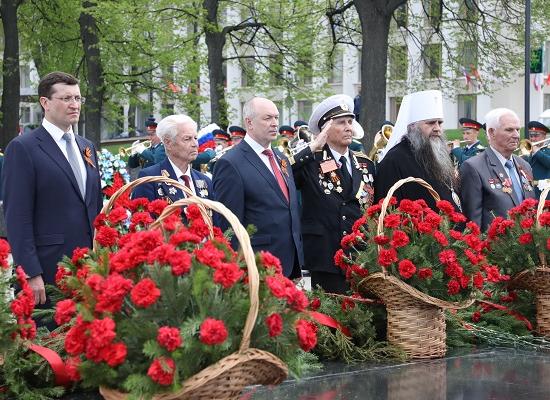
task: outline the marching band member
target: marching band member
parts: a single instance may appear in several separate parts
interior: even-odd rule
[[[231,142],[234,146],[240,143],[242,139],[244,139],[246,133],[245,129],[239,126],[233,125],[234,126],[229,126],[229,128],[228,129],[231,135]]]
[[[459,121],[461,125],[463,136],[463,141],[453,141],[453,148],[451,151],[451,156],[459,168],[464,161],[471,157],[472,157],[485,150],[478,139],[479,132],[483,125],[477,121],[467,118],[460,118]],[[461,147],[459,142],[465,143],[465,145]]]
[[[128,168],[135,168],[139,167],[146,168],[156,164],[162,161],[166,158],[165,148],[160,139],[156,134],[157,124],[154,117],[150,116],[145,122],[148,138],[151,142],[150,148],[146,148],[142,145],[138,145],[133,149],[133,153],[128,160]]]
[[[548,146],[550,143],[550,139],[545,139],[550,130],[547,126],[537,121],[532,121],[528,123],[529,137],[531,144],[531,153],[527,158],[527,160],[531,166],[533,172],[535,191],[538,197],[545,188],[550,185],[550,150]],[[548,140],[545,143],[544,140]]]

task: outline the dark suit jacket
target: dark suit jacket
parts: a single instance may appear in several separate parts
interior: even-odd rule
[[[335,185],[329,173],[322,174],[320,164],[327,160],[335,160],[327,144],[322,151],[312,153],[309,147],[294,156],[293,170],[296,184],[302,196],[302,232],[304,247],[305,268],[311,271],[318,271],[344,275],[340,268],[334,265],[334,255],[340,247],[340,242],[343,236],[351,232],[353,223],[362,215],[362,206],[368,207],[372,205],[373,195],[374,166],[373,162],[363,155],[353,154],[351,165],[352,171],[353,189],[349,191],[337,189],[340,185]],[[341,173],[339,169],[333,171],[341,181]]]
[[[375,202],[386,196],[389,190],[398,180],[410,177],[421,178],[431,185],[435,191],[439,194],[442,200],[447,200],[456,207],[450,188],[433,179],[416,160],[412,151],[409,141],[405,137],[401,142],[391,149],[377,166],[375,193]],[[436,203],[431,194],[423,187],[415,183],[407,183],[399,188],[394,194],[398,201],[405,199],[415,200],[420,199],[424,199],[429,207],[437,211]]]
[[[148,183],[137,186],[132,193],[132,198],[137,198],[144,197],[151,201],[158,199],[163,199],[171,203],[184,198],[183,191],[167,184],[163,182],[156,182],[154,183]],[[214,200],[214,194],[211,180],[205,175],[191,168],[191,175],[197,196]],[[138,177],[151,176],[159,176],[163,175],[162,170],[168,171],[170,179],[179,180],[170,163],[168,157],[164,161],[147,168],[141,170]]]
[[[82,198],[75,178],[69,163],[49,133],[42,126],[33,131],[14,138],[7,146],[2,174],[2,182],[4,198],[4,208],[8,237],[16,264],[21,264],[28,275],[32,277],[42,274],[45,283],[53,284],[58,263],[64,255],[71,256],[75,247],[91,247],[94,231],[92,223],[102,207],[102,197],[96,150],[91,142],[75,134],[81,157],[85,149],[89,147],[94,167],[84,160],[87,174],[86,185],[86,199]]]
[[[255,251],[264,250],[268,251],[279,258],[283,266],[283,272],[287,277],[291,274],[295,265],[303,266],[303,257],[298,200],[292,172],[288,159],[277,150],[273,149],[280,165],[286,165],[286,174],[283,170],[283,176],[287,183],[290,200],[289,204],[285,198],[273,174],[254,151],[247,142],[243,140],[217,161],[214,171],[213,185],[218,200],[231,210],[245,227],[250,224],[254,225],[258,231],[251,237],[251,244]],[[229,225],[223,220],[220,227],[225,230]],[[295,252],[299,257],[295,261]]]
[[[509,176],[492,149],[488,147],[484,152],[465,161],[460,168],[460,194],[464,215],[469,219],[476,222],[484,232],[495,216],[507,217],[507,211],[519,204],[514,194],[503,192],[503,183]],[[532,175],[531,168],[526,161],[514,155],[513,158],[521,180],[524,198],[535,198],[535,193],[531,185]]]

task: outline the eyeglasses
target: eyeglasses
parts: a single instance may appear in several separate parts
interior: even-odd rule
[[[53,97],[52,95],[52,98],[60,100],[67,104],[71,103],[74,101],[80,104],[84,104],[86,99],[84,98],[86,97],[77,96],[73,96],[57,97]]]

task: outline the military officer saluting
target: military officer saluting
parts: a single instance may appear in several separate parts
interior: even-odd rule
[[[290,159],[297,188],[301,190],[302,200],[302,231],[305,269],[311,271],[312,287],[319,285],[328,292],[337,293],[344,293],[350,289],[344,272],[334,264],[334,255],[340,247],[341,239],[352,231],[352,225],[362,214],[362,208],[370,206],[373,200],[374,164],[363,154],[350,151],[349,147],[356,131],[353,110],[353,99],[346,95],[335,95],[324,100],[314,109],[308,125],[315,137],[307,147]]]
[[[547,145],[550,144],[550,139],[544,143],[546,137],[550,130],[547,126],[537,121],[532,121],[528,123],[529,137],[531,144],[531,154],[526,159],[531,166],[533,174],[535,190],[538,198],[542,191],[548,186],[550,186],[550,150]]]
[[[460,147],[460,142],[456,141],[453,142],[454,147],[451,151],[451,156],[457,164],[459,168],[463,162],[469,158],[472,157],[485,150],[478,139],[480,129],[485,127],[480,122],[467,118],[460,118],[459,121],[462,129],[464,146]]]

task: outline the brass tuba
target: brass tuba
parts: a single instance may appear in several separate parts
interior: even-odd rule
[[[381,130],[377,132],[374,138],[374,144],[369,153],[368,157],[374,161],[376,161],[375,158],[377,158],[377,153],[385,147],[393,131],[393,126],[388,124],[382,126]]]

